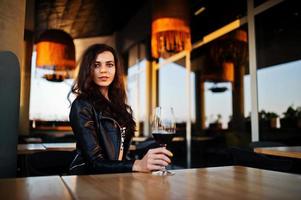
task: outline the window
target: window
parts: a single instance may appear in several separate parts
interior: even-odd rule
[[[169,106],[174,108],[176,120],[177,123],[181,123],[186,122],[188,113],[187,109],[187,105],[186,86],[186,79],[185,81],[186,74],[185,67],[175,63],[171,63],[162,66],[159,70],[159,105],[163,107]],[[194,89],[191,89],[191,118],[192,122],[195,122],[195,93]],[[195,84],[195,76],[192,71],[190,76],[191,82],[191,88],[194,88]]]
[[[146,71],[145,73],[146,66],[146,62],[147,61],[143,60],[138,63],[134,65],[129,67],[128,72],[128,82],[127,86],[128,96],[128,102],[132,109],[133,109],[133,113],[135,121],[139,123],[137,128],[141,131],[143,130],[142,126],[146,116],[146,94]]]
[[[227,90],[223,92],[219,93],[213,93],[210,89],[216,85],[213,83],[205,82],[205,101],[206,107],[205,105],[206,121],[206,127],[209,127],[210,123],[213,123],[219,121],[221,124],[222,122],[222,126],[223,130],[228,128],[228,123],[231,117],[232,113],[232,92],[231,94],[232,88],[231,83],[220,83],[219,82],[218,87],[222,88],[223,87],[227,88]]]
[[[62,82],[52,82],[45,80],[47,79],[42,78],[46,71],[43,69],[38,69],[35,67],[36,59],[36,52],[33,52],[32,60],[31,77],[30,100],[30,107],[29,116],[30,120],[35,121],[69,121],[70,104],[67,99],[67,96],[71,88],[72,82],[73,84],[74,79],[69,79]],[[71,96],[71,99],[75,98]]]

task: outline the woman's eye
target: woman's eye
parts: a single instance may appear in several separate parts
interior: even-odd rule
[[[110,67],[114,67],[114,64],[111,63],[106,66]]]
[[[101,65],[97,63],[95,64],[94,65],[95,68],[99,68],[100,66]]]

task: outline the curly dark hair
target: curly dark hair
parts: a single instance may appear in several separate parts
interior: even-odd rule
[[[123,69],[119,61],[117,53],[114,48],[105,44],[94,44],[87,49],[83,54],[78,75],[77,78],[72,86],[70,93],[74,93],[77,97],[86,99],[95,98],[95,96],[99,96],[100,103],[107,103],[110,107],[117,115],[119,120],[126,125],[130,129],[133,135],[135,128],[135,123],[133,119],[132,110],[126,103],[127,98],[124,85],[123,74]],[[96,60],[97,55],[106,51],[113,53],[115,65],[116,70],[114,79],[110,85],[108,91],[108,95],[110,102],[106,101],[106,100],[99,90],[99,86],[94,83],[93,78],[94,68],[95,68],[94,64]]]

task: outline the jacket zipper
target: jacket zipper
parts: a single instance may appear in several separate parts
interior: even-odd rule
[[[84,161],[83,163],[75,165],[68,169],[71,170],[72,170],[77,167],[82,166],[86,164]],[[79,154],[77,154],[75,158],[72,160],[76,160],[78,158]]]
[[[126,127],[121,127],[119,123],[114,119],[109,117],[101,116],[101,118],[106,119],[112,120],[114,123],[115,125],[116,123],[119,128],[121,134],[120,138],[121,140],[119,152],[124,150],[124,145],[125,137]]]

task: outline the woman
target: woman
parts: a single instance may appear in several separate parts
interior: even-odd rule
[[[164,148],[157,148],[149,150],[145,156],[140,160],[127,160],[126,157],[135,128],[135,123],[132,116],[131,108],[125,103],[126,99],[126,95],[122,77],[122,71],[115,50],[111,47],[104,44],[94,44],[85,51],[80,67],[77,79],[71,90],[77,97],[72,103],[71,110],[69,115],[71,126],[75,136],[77,144],[77,153],[70,167],[70,173],[75,174],[109,173],[132,172],[130,171],[146,172],[162,169],[170,163],[171,152]]]

